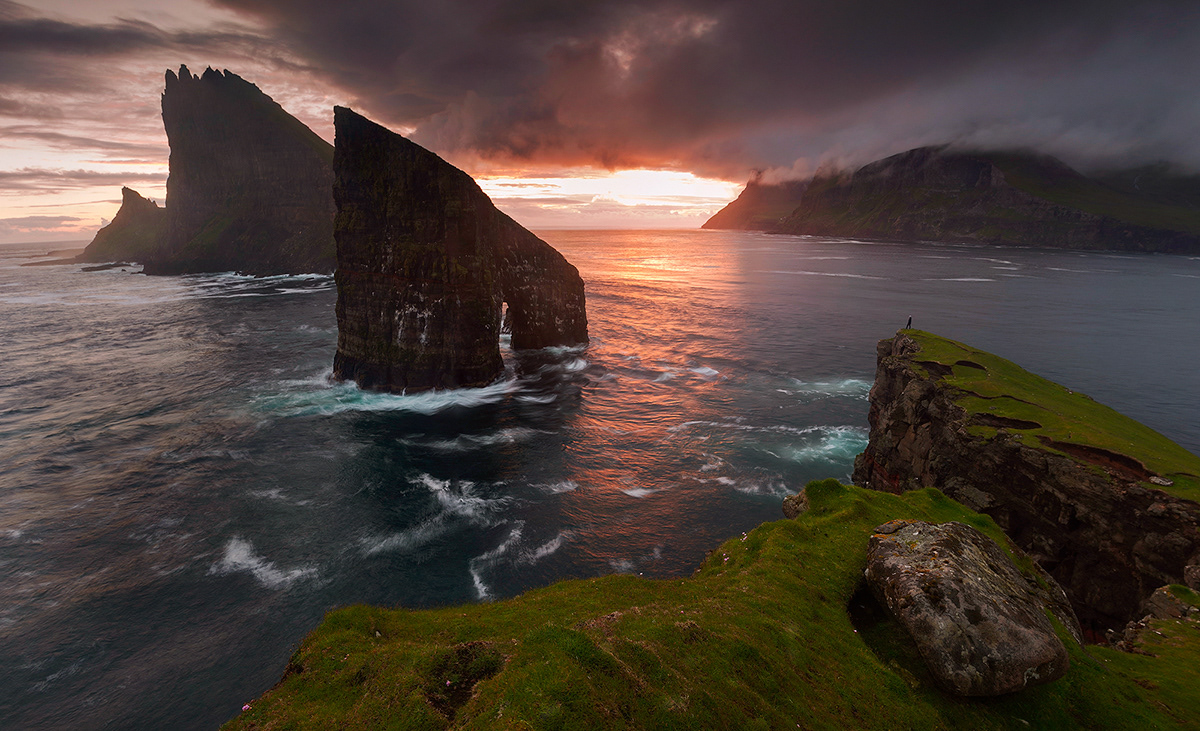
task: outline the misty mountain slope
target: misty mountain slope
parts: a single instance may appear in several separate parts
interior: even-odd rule
[[[740,198],[704,224],[710,228],[743,228],[779,233],[953,242],[958,241],[1063,248],[1185,253],[1200,251],[1200,185],[1187,176],[1143,173],[1145,191],[1134,185],[1137,173],[1110,173],[1104,178],[1085,176],[1053,157],[1025,151],[965,152],[942,147],[918,148],[865,165],[854,172],[816,176],[805,185],[764,186],[753,181]],[[790,197],[796,203],[789,214],[771,219]]]

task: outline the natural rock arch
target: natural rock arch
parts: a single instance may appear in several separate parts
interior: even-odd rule
[[[336,205],[338,347],[333,375],[371,389],[400,392],[487,385],[504,371],[499,349],[502,305],[506,302],[514,349],[583,344],[588,342],[584,287],[577,270],[561,254],[497,209],[470,176],[427,150],[348,109],[337,106],[335,113],[334,197]]]

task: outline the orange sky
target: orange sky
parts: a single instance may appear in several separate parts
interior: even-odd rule
[[[106,80],[93,90],[79,84],[63,90],[24,94],[16,100],[28,107],[54,107],[58,113],[42,119],[7,114],[0,98],[0,243],[88,240],[118,212],[123,184],[163,205],[169,151],[159,111],[164,72],[184,62],[197,74],[208,65],[231,70],[255,84],[327,140],[333,140],[332,109],[336,103],[361,108],[357,101],[316,74],[296,69],[296,60],[283,53],[273,59],[252,48],[241,53],[230,43],[217,54],[199,54],[199,58],[179,58],[176,49],[155,49],[118,57],[97,70]],[[584,166],[541,165],[525,167],[462,155],[448,159],[472,173],[500,208],[529,228],[696,228],[739,193],[741,182],[706,179],[678,170],[611,170]],[[168,6],[143,0],[118,0],[91,4],[51,0],[38,8],[53,17],[74,23],[109,23],[122,12],[169,29],[205,24],[229,33],[241,32],[238,15],[196,2],[178,2]],[[391,124],[391,128],[406,134],[412,130]]]

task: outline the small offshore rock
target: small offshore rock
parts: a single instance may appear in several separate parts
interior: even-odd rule
[[[879,601],[913,639],[934,678],[945,689],[959,696],[997,696],[1052,681],[1064,675],[1069,665],[1068,653],[1045,614],[1051,603],[1046,591],[1029,582],[994,541],[970,526],[956,522],[934,524],[916,521],[894,521],[876,528],[869,545],[865,575],[868,586]]]
[[[787,496],[783,499],[782,510],[786,518],[790,519],[794,519],[806,512],[809,508],[809,502],[805,490],[801,489],[797,494]]]

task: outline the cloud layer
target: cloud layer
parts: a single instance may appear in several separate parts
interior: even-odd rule
[[[952,140],[1032,145],[1097,162],[1162,155],[1200,162],[1200,147],[1190,132],[1200,121],[1196,90],[1200,75],[1200,15],[1194,3],[1087,0],[1035,3],[1007,0],[939,0],[826,2],[822,0],[592,0],[447,0],[439,3],[383,0],[215,0],[253,19],[337,87],[352,95],[363,110],[390,124],[413,128],[417,140],[440,150],[537,163],[631,166],[672,165],[729,176],[752,168],[814,164],[831,156],[862,159],[924,143]]]
[[[130,18],[104,13],[105,0],[91,2],[89,15],[59,16],[8,0],[0,0],[0,148],[8,149],[0,191],[52,191],[54,176],[37,177],[36,170],[78,170],[81,149],[98,175],[130,171],[126,184],[161,175],[166,152],[157,108],[163,70],[182,64],[230,68],[260,86],[323,136],[332,137],[328,109],[345,102],[471,169],[549,169],[562,166],[659,167],[742,181],[752,169],[772,169],[775,176],[803,175],[822,163],[857,163],[926,143],[1034,146],[1082,166],[1128,164],[1162,157],[1200,169],[1200,8],[1195,2],[1083,0],[1035,3],[1012,0],[845,0],[442,0],[206,0],[141,3],[163,11]],[[78,189],[79,175],[59,176],[62,191]],[[19,155],[39,145],[45,160]],[[127,12],[142,0],[122,0]],[[74,149],[75,160],[54,156]]]

